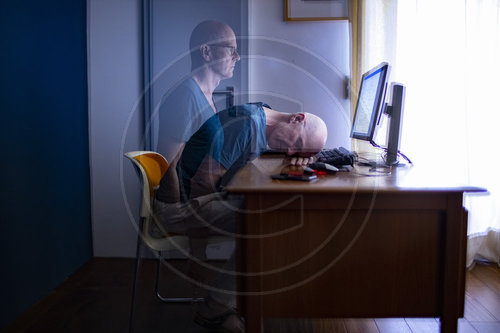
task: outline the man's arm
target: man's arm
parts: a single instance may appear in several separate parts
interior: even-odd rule
[[[225,173],[226,169],[209,154],[206,154],[204,158],[196,173],[191,180],[191,188],[190,197],[193,198],[204,195],[205,195],[219,191],[218,190],[217,186],[220,179]]]
[[[169,162],[169,167],[166,172],[161,182],[161,190],[162,201],[167,202],[180,202],[179,182],[176,167],[185,146],[185,143],[171,143],[167,145],[163,144],[162,148],[166,150],[160,150],[162,151],[166,151],[171,153],[175,153],[173,160]]]

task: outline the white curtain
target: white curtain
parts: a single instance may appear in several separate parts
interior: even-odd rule
[[[500,135],[500,0],[366,0],[360,2],[361,12],[361,40],[359,68],[361,73],[383,61],[388,61],[392,67],[390,80],[405,84],[407,88],[401,149],[416,163],[432,163],[449,167],[458,179],[464,179],[468,184],[488,188],[489,195],[476,196],[466,195],[465,203],[469,210],[469,223],[468,266],[476,259],[484,259],[499,263],[500,253],[500,159],[499,151]]]

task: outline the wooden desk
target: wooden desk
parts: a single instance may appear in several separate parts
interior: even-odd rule
[[[416,168],[396,168],[391,175],[365,176],[371,174],[367,168],[356,167],[352,172],[326,176],[313,183],[271,180],[269,175],[280,172],[282,158],[262,157],[240,170],[228,187],[228,192],[245,194],[246,211],[240,215],[242,238],[238,240],[239,268],[243,274],[239,280],[240,306],[246,319],[247,333],[263,332],[262,321],[264,317],[284,318],[427,317],[441,317],[441,332],[457,332],[457,318],[463,317],[467,219],[467,212],[463,207],[463,193],[469,191],[484,191],[484,189],[454,185],[446,180],[446,169],[442,176],[436,170],[427,171]]]

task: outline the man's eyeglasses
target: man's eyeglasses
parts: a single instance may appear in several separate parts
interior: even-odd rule
[[[238,52],[236,47],[227,45],[219,44],[209,44],[212,46],[228,48],[230,50],[230,54],[232,57],[236,55]]]

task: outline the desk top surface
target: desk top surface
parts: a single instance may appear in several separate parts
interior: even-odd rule
[[[369,167],[354,166],[350,172],[338,172],[332,175],[319,176],[317,180],[311,182],[288,180],[272,180],[270,175],[279,174],[281,170],[286,164],[286,160],[279,156],[262,156],[248,164],[235,175],[227,187],[228,191],[234,193],[305,193],[309,192],[320,193],[371,192],[400,192],[404,191],[425,192],[487,192],[484,188],[470,186],[460,180],[460,176],[443,167],[426,167],[409,166],[393,167],[392,170],[382,168],[371,172]]]

